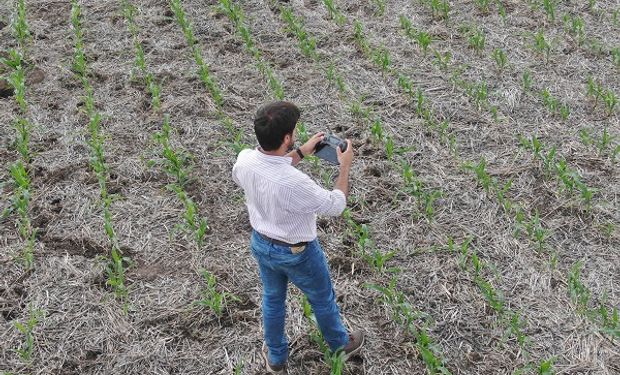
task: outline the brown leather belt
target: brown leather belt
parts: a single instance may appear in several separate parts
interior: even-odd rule
[[[306,246],[308,243],[308,241],[296,243],[297,244],[291,244],[275,239],[269,237],[258,232],[256,232],[260,237],[269,242],[275,244],[283,246],[296,247]]]

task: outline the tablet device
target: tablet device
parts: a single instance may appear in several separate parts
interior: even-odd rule
[[[323,141],[319,142],[316,146],[314,155],[330,163],[335,165],[339,165],[336,148],[339,146],[342,152],[346,151],[347,146],[347,142],[333,135],[329,134],[324,137]]]

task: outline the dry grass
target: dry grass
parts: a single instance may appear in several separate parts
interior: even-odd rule
[[[314,63],[300,53],[295,38],[283,31],[284,23],[265,1],[243,1],[244,12],[259,47],[283,85],[288,99],[300,105],[309,131],[331,130],[352,138],[358,155],[352,175],[353,219],[368,224],[374,241],[381,251],[400,249],[389,264],[403,269],[398,285],[416,309],[429,315],[429,332],[453,374],[506,374],[554,356],[556,373],[614,374],[620,372],[618,341],[605,334],[571,302],[567,285],[568,273],[574,263],[583,259],[582,280],[599,303],[606,294],[608,307],[620,306],[620,182],[618,162],[580,142],[579,130],[586,126],[620,136],[618,113],[609,118],[586,97],[586,78],[590,73],[607,88],[620,93],[619,74],[610,57],[599,57],[571,42],[559,21],[551,25],[542,10],[534,11],[522,2],[505,1],[509,21],[504,26],[493,5],[488,16],[480,14],[473,2],[452,2],[451,21],[433,20],[429,10],[418,2],[388,1],[384,15],[378,17],[374,3],[360,6],[358,1],[334,1],[349,20],[343,27],[331,21],[321,1],[292,1],[291,5],[317,40],[319,53],[335,62],[351,87],[381,114],[386,132],[394,135],[396,144],[417,147],[405,157],[426,186],[443,190],[432,222],[414,216],[415,199],[395,193],[402,187],[400,169],[385,161],[385,152],[371,140],[370,128],[363,127]],[[69,70],[72,51],[69,4],[37,0],[26,3],[33,41],[29,51],[34,66],[45,74],[43,80],[27,86],[33,130],[32,218],[39,232],[35,250],[35,271],[26,274],[12,257],[20,252],[14,215],[0,221],[0,372],[55,374],[128,373],[229,374],[243,360],[243,374],[264,374],[258,351],[261,343],[260,281],[248,248],[249,226],[241,192],[229,177],[235,154],[222,143],[228,139],[215,113],[217,107],[195,74],[196,68],[165,0],[137,1],[136,21],[146,37],[143,41],[149,69],[162,84],[162,108],[179,131],[170,140],[194,154],[193,181],[186,189],[212,227],[202,248],[174,228],[182,220],[183,206],[165,186],[171,180],[146,162],[158,154],[151,135],[161,127],[161,119],[149,109],[150,98],[142,82],[129,81],[134,48],[117,1],[83,2],[85,41],[104,132],[109,136],[105,146],[112,172],[108,187],[121,197],[112,204],[113,220],[123,251],[136,262],[127,274],[130,306],[127,315],[106,286],[103,262],[97,258],[108,248],[97,203],[98,187],[89,165],[80,86]],[[375,273],[355,253],[343,219],[319,219],[319,236],[328,256],[346,324],[368,330],[368,348],[348,366],[351,374],[387,374],[424,373],[425,367],[410,337],[392,319],[389,311],[364,283],[387,283],[387,276]],[[206,61],[225,96],[224,110],[252,141],[250,121],[257,106],[271,99],[269,87],[226,17],[215,13],[211,2],[183,2]],[[383,73],[354,47],[351,24],[354,17],[362,21],[372,46],[386,46],[393,66],[411,76],[440,114],[448,118],[460,152],[455,156],[433,130],[428,130],[392,77]],[[502,319],[489,307],[471,275],[460,268],[458,256],[446,250],[449,236],[459,241],[470,235],[479,256],[490,265],[484,276],[503,294],[507,306],[524,316],[528,355],[512,338],[505,339]],[[491,103],[500,109],[499,123],[470,99],[401,32],[398,15],[402,13],[433,36],[432,48],[453,53],[453,64],[466,64],[462,78],[489,83]],[[488,173],[501,181],[514,180],[509,196],[531,212],[537,210],[549,235],[542,253],[530,239],[513,237],[515,222],[461,165],[466,161],[477,163],[483,155],[488,162]],[[597,189],[592,209],[588,212],[574,195],[557,194],[559,182],[544,179],[539,162],[518,144],[517,134],[535,134],[565,157],[589,186]],[[292,374],[329,374],[321,354],[308,337],[298,292],[292,288],[287,312]],[[219,287],[240,297],[220,319],[207,310],[192,305],[204,287],[201,268],[216,275]],[[581,14],[588,33],[611,46],[620,46],[620,27],[581,6],[561,5],[557,11]],[[15,351],[24,340],[13,324],[28,318],[28,302],[47,313],[36,329],[32,365],[24,365]],[[521,91],[521,73],[530,69],[537,90],[546,88],[572,108],[568,122],[548,112],[538,95]],[[540,28],[556,42],[548,64],[523,42]],[[467,38],[458,33],[459,25],[474,23],[484,28],[487,46],[481,55],[468,47]],[[0,126],[2,166],[7,166],[19,156],[10,146],[14,129]],[[490,54],[496,47],[506,50],[509,66],[500,75]],[[17,111],[13,98],[0,98],[0,117],[10,119]],[[0,29],[1,46],[15,46],[9,25]],[[601,10],[618,6],[611,1],[596,1]],[[0,21],[6,24],[10,10],[1,8]],[[4,185],[1,210],[11,189]],[[8,179],[8,168],[1,168],[0,181]],[[301,168],[320,178],[307,163]],[[604,229],[608,223],[615,227],[609,235]]]

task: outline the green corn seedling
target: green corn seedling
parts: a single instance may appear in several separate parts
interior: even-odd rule
[[[17,0],[17,8],[16,15],[13,22],[13,31],[18,41],[19,46],[22,51],[25,51],[25,46],[29,39],[31,39],[31,33],[30,33],[27,21],[27,12],[24,0]]]
[[[472,268],[473,271],[475,276],[478,277],[480,273],[485,266],[485,263],[478,257],[477,253],[474,249],[471,254],[471,258]]]
[[[448,0],[423,0],[429,4],[431,9],[433,18],[443,19],[443,20],[447,21],[449,17],[450,6]]]
[[[376,13],[379,16],[383,16],[383,15],[385,12],[386,4],[385,0],[372,0],[376,7],[377,8]]]
[[[551,44],[547,40],[544,35],[543,29],[541,30],[534,35],[534,46],[535,50],[545,57],[545,62],[548,63],[549,61],[551,50]]]
[[[486,38],[483,30],[481,29],[475,29],[477,30],[471,32],[468,38],[469,46],[475,50],[479,53],[480,53],[484,50]]]
[[[585,23],[582,17],[578,16],[571,16],[567,14],[563,17],[565,30],[577,39],[577,44],[582,45],[585,40]]]
[[[346,84],[342,75],[337,72],[335,67],[333,63],[330,63],[328,67],[326,68],[325,73],[328,80],[336,85],[336,87],[341,94],[346,94],[348,90]]]
[[[549,21],[554,22],[555,20],[556,9],[556,5],[554,0],[543,0],[543,7]]]
[[[381,118],[377,117],[373,123],[373,124],[371,128],[371,133],[377,141],[382,142],[383,142],[384,138],[383,128]]]
[[[345,24],[346,22],[346,17],[339,11],[335,5],[333,0],[323,0],[323,4],[324,4],[328,11],[329,17],[339,25],[341,26]]]
[[[15,186],[15,193],[13,199],[13,205],[19,216],[18,229],[20,236],[25,243],[21,255],[22,262],[25,268],[30,271],[34,266],[34,246],[36,231],[32,226],[31,220],[29,215],[30,197],[30,177],[24,165],[21,161],[17,161],[10,169],[12,179]]]
[[[422,50],[423,54],[426,55],[429,47],[432,41],[432,37],[428,32],[420,31],[416,36],[416,40],[418,44]]]
[[[506,67],[508,63],[507,56],[504,50],[498,48],[493,51],[492,56],[496,63],[499,70],[501,71]]]
[[[32,304],[28,304],[29,315],[27,321],[24,323],[17,321],[14,323],[15,327],[24,337],[24,341],[20,348],[17,350],[22,360],[29,363],[32,359],[32,356],[34,349],[35,340],[34,331],[41,321],[44,315],[43,311],[39,309],[33,308]]]
[[[399,21],[402,29],[404,30],[405,34],[405,35],[411,39],[415,39],[417,34],[417,30],[414,28],[412,23],[410,19],[405,16],[401,14],[399,17]]]
[[[489,13],[491,0],[475,0],[475,2],[478,7],[482,13],[486,15],[487,14]]]
[[[29,146],[31,134],[32,124],[26,119],[21,117],[17,117],[13,123],[17,133],[15,141],[15,146],[20,155],[22,159],[25,163],[30,163],[31,159],[30,151]]]
[[[377,249],[373,249],[375,250],[369,255],[368,254],[364,255],[364,258],[372,267],[376,272],[381,273],[386,269],[386,263],[396,255],[396,251],[394,250],[388,252],[384,254]]]
[[[620,47],[616,47],[611,49],[611,54],[613,63],[617,66],[616,67],[620,68]]]
[[[200,79],[210,93],[213,99],[220,109],[224,105],[224,99],[221,90],[210,74],[208,66],[203,60],[201,50],[194,36],[192,25],[187,19],[180,0],[170,0],[170,6],[177,22],[181,28],[187,43],[191,50],[198,68],[198,74]]]
[[[404,31],[406,36],[413,40],[418,44],[424,55],[426,55],[429,47],[432,42],[432,37],[430,33],[423,31],[419,31],[414,28],[411,21],[402,14],[399,18],[401,27]]]
[[[549,359],[547,360],[542,360],[536,370],[538,375],[553,375],[556,373],[555,372],[553,368],[554,359]]]
[[[155,133],[154,137],[157,143],[161,144],[162,150],[162,155],[165,161],[164,170],[169,174],[175,177],[176,183],[183,187],[187,183],[189,172],[187,165],[187,157],[172,147],[169,140],[171,129],[169,118],[166,114],[164,118],[164,123],[160,132]]]
[[[538,211],[536,211],[531,221],[527,223],[525,227],[529,237],[534,241],[537,242],[539,251],[544,250],[545,240],[547,236],[547,231],[541,225]]]
[[[433,191],[429,193],[424,192],[423,197],[422,204],[424,211],[426,217],[429,222],[431,222],[435,211],[434,204],[435,201],[443,196],[443,193],[440,191]]]
[[[512,179],[510,179],[500,188],[498,185],[496,192],[498,201],[503,208],[506,213],[507,213],[511,212],[512,208],[512,201],[506,197],[507,192],[508,192],[512,185]]]
[[[594,107],[596,107],[604,91],[604,90],[601,84],[595,81],[591,75],[587,79],[587,96],[594,98]]]
[[[422,329],[414,331],[416,339],[416,346],[420,352],[421,357],[427,368],[430,374],[436,374],[451,375],[450,371],[444,366],[444,360],[434,351],[430,337],[427,332]]]
[[[354,37],[356,44],[361,51],[365,54],[369,53],[370,49],[370,47],[364,33],[363,26],[361,22],[355,19],[354,24]]]
[[[308,34],[305,30],[303,22],[301,18],[296,17],[293,13],[292,9],[285,7],[280,7],[280,13],[283,20],[288,25],[288,30],[294,34],[298,40],[299,47],[304,55],[311,58],[315,61],[318,61],[319,56],[316,50],[316,39]]]
[[[482,186],[487,193],[489,193],[491,188],[495,185],[494,181],[491,177],[486,170],[487,163],[485,159],[481,158],[480,162],[476,165],[466,164],[465,168],[470,170],[474,172],[478,181]]]
[[[388,50],[384,48],[377,48],[372,51],[372,59],[375,64],[380,67],[383,72],[388,73],[390,72],[390,64],[391,66],[390,56]]]
[[[242,375],[242,372],[245,366],[244,360],[242,359],[235,365],[234,370],[234,375]]]
[[[507,14],[505,5],[503,4],[501,0],[496,0],[495,2],[498,8],[498,13],[504,22],[506,21]]]
[[[489,304],[497,313],[502,314],[504,311],[504,305],[503,298],[493,286],[489,282],[485,280],[481,277],[476,277],[475,280],[476,283],[485,298]]]
[[[28,110],[28,105],[26,100],[25,87],[25,74],[24,70],[22,66],[22,62],[21,57],[19,53],[14,53],[14,57],[16,57],[19,65],[16,66],[13,71],[9,76],[8,80],[11,85],[14,89],[15,99],[19,106],[20,110],[22,114],[26,114]]]
[[[524,322],[518,312],[514,312],[510,319],[510,331],[512,335],[516,338],[519,345],[523,350],[527,338],[523,330]]]
[[[606,112],[610,117],[613,114],[618,102],[618,98],[614,92],[610,90],[606,90],[603,94],[602,97],[605,104]]]
[[[387,136],[386,138],[385,145],[386,157],[387,155],[388,160],[392,161],[394,157],[394,141],[392,137],[391,136]]]
[[[216,276],[206,270],[202,270],[201,274],[206,282],[206,288],[201,293],[201,298],[193,303],[198,305],[205,306],[215,313],[218,318],[222,317],[224,310],[229,302],[230,301],[241,301],[238,297],[233,294],[226,292],[218,292],[217,287]]]
[[[581,282],[581,273],[582,263],[577,261],[571,268],[568,279],[568,283],[569,293],[572,301],[578,305],[582,311],[586,310],[589,303],[591,297],[591,293],[589,289]]]
[[[469,95],[473,97],[475,102],[479,111],[483,106],[484,104],[488,103],[488,90],[487,83],[483,81],[473,86],[470,91]]]
[[[447,70],[449,66],[452,56],[451,52],[446,52],[442,54],[440,51],[434,51],[434,58],[433,63],[437,65],[438,66],[440,70]]]
[[[398,79],[398,85],[404,93],[406,93],[409,97],[414,98],[416,94],[414,87],[413,81],[408,77],[402,74],[399,74]]]

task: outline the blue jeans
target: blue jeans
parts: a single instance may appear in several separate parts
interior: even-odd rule
[[[293,255],[290,247],[272,244],[253,231],[251,239],[251,251],[257,261],[263,286],[262,310],[263,314],[264,338],[269,351],[269,362],[276,365],[285,363],[288,357],[288,342],[284,331],[285,325],[285,306],[287,290],[289,280],[303,292],[311,305],[321,332],[330,349],[334,351],[348,344],[349,339],[347,331],[341,320],[325,256],[317,238],[308,243],[304,251]]]

